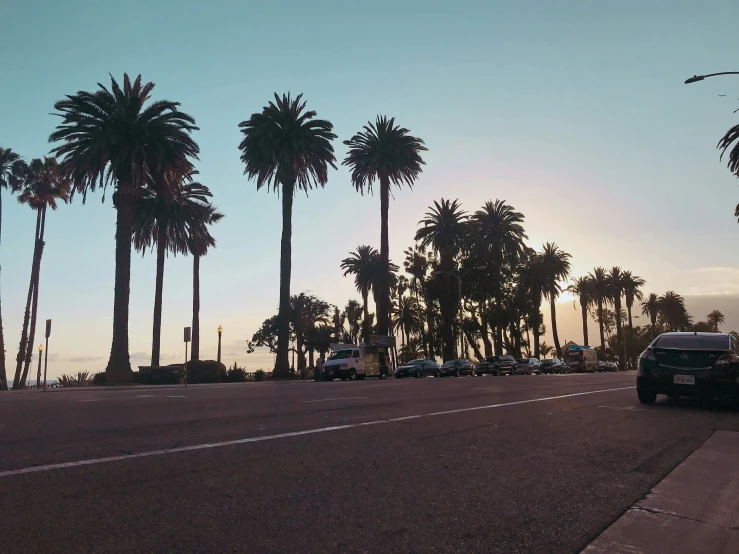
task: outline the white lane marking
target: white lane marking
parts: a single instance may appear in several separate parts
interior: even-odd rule
[[[632,407],[627,407],[607,406],[598,406],[598,408],[613,409],[621,410],[642,411],[648,411],[648,410],[640,408]]]
[[[110,400],[107,398],[96,398],[92,399],[83,399],[78,401],[78,402],[83,403],[92,402],[96,402],[106,400]]]
[[[471,390],[499,390],[502,388],[500,387],[485,387],[483,388],[476,388]]]
[[[344,400],[361,399],[365,399],[368,397],[343,397],[341,398],[329,398],[310,400],[305,400],[300,402],[303,403],[312,403],[316,402],[335,401]]]
[[[241,439],[166,449],[115,456],[35,466],[0,472],[0,478],[24,474],[121,461],[161,455],[202,450],[243,444],[260,442],[309,435],[354,428],[405,421],[441,415],[445,415],[498,408],[595,394],[635,389],[635,386],[624,387],[582,392],[504,403],[449,410],[357,423],[330,426],[307,430],[283,433],[265,436],[251,437]]]
[[[138,395],[133,398],[147,398],[154,397],[157,395]]]
[[[183,395],[169,395],[165,397],[168,398],[184,398],[187,396]]]

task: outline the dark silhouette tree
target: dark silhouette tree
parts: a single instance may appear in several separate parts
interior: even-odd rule
[[[131,254],[135,203],[145,191],[152,189],[166,198],[176,189],[176,182],[171,179],[153,179],[152,175],[184,174],[192,169],[191,158],[196,159],[200,149],[190,135],[196,128],[194,118],[179,110],[179,103],[164,100],[148,103],[154,83],[142,83],[140,75],[132,83],[125,73],[122,89],[112,76],[110,90],[102,85],[93,93],[81,91],[56,103],[55,108],[62,119],[49,141],[62,143],[52,151],[62,158],[62,164],[73,180],[74,189],[82,194],[84,203],[88,191],[95,191],[99,185],[105,191],[108,185],[114,185],[113,202],[117,212],[116,236],[115,293],[111,353],[106,369],[106,382],[111,383],[125,383],[133,380],[130,362],[128,335]]]
[[[641,302],[642,314],[649,317],[653,340],[656,336],[656,329],[659,312],[659,299],[658,295],[654,293],[650,293],[646,299]]]
[[[335,157],[331,141],[337,137],[332,131],[334,126],[328,121],[316,119],[316,111],[305,110],[306,103],[302,101],[302,94],[292,99],[289,94],[280,97],[275,93],[275,103],[271,102],[260,111],[238,125],[244,136],[239,146],[242,161],[245,165],[244,173],[251,179],[256,179],[257,191],[264,186],[282,194],[282,232],[280,256],[280,289],[278,323],[279,327],[277,353],[273,377],[286,378],[290,375],[289,350],[292,214],[294,196],[299,189],[306,192],[316,186],[324,187],[328,178],[328,166],[335,167]]]
[[[557,357],[562,358],[562,351],[558,335],[556,316],[556,301],[562,289],[560,283],[568,278],[570,270],[570,261],[571,255],[563,251],[554,243],[547,242],[543,247],[541,255],[541,265],[544,275],[545,286],[542,291],[544,295],[548,300],[550,304],[550,308],[553,340],[554,340]]]
[[[593,299],[597,308],[597,317],[599,325],[601,348],[604,353],[606,347],[605,342],[603,310],[610,300],[610,295],[607,271],[601,266],[597,267],[588,275],[592,281],[593,290],[592,288]]]
[[[341,267],[344,271],[344,276],[350,275],[354,275],[355,284],[357,291],[361,294],[363,302],[362,337],[365,343],[369,343],[370,333],[368,303],[369,292],[374,285],[381,282],[383,270],[378,251],[373,247],[366,245],[359,245],[357,249],[341,262]]]
[[[379,180],[381,212],[381,234],[380,259],[384,268],[383,279],[378,288],[379,296],[377,320],[378,335],[388,335],[390,331],[390,272],[388,222],[390,189],[391,185],[412,187],[419,176],[424,162],[420,153],[427,150],[422,140],[411,135],[409,130],[395,125],[394,118],[389,119],[384,116],[378,116],[374,125],[369,121],[362,131],[343,143],[350,148],[343,163],[350,168],[352,182],[358,193],[372,192],[373,183]]]
[[[589,308],[593,301],[593,286],[591,278],[587,275],[582,277],[574,278],[572,284],[568,286],[567,291],[578,297],[581,309],[583,334],[583,345],[589,345],[588,326],[588,320]]]

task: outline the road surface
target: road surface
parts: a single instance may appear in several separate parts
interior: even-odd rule
[[[578,553],[718,429],[739,432],[739,411],[705,407],[686,401],[639,405],[632,374],[613,374],[405,379],[380,381],[309,383],[251,383],[238,385],[20,392],[0,394],[0,553],[106,552],[445,553]]]

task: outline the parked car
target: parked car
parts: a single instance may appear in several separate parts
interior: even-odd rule
[[[567,373],[568,369],[566,365],[560,359],[556,358],[551,358],[553,359],[542,360],[540,364],[541,369],[541,373],[550,374],[558,374]]]
[[[517,361],[515,372],[516,375],[531,375],[539,372],[540,362],[537,358],[522,358]]]
[[[498,375],[507,375],[514,371],[516,364],[516,359],[509,355],[497,355],[487,357],[477,365],[475,372],[479,375],[485,374]]]
[[[654,403],[658,394],[665,394],[669,397],[674,398],[682,396],[739,400],[739,343],[733,335],[719,333],[671,332],[662,334],[654,340],[640,356],[637,377],[637,392],[640,402],[647,404]]]
[[[394,373],[395,378],[410,377],[420,378],[432,375],[440,378],[441,373],[440,366],[435,362],[431,360],[417,359],[398,367]]]
[[[455,360],[451,360],[444,363],[440,368],[441,376],[453,375],[458,377],[462,375],[475,375],[475,367],[473,363],[465,359],[459,359]]]
[[[600,361],[598,371],[605,372],[614,372],[618,371],[618,367],[616,363],[614,362],[610,362]]]

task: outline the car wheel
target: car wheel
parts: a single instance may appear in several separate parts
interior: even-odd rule
[[[637,390],[639,401],[643,404],[653,404],[656,400],[657,393],[653,391]]]
[[[417,370],[415,376],[417,378],[421,378],[421,374],[420,370]]]
[[[435,378],[441,378],[441,376],[442,376],[440,371],[438,370],[437,370],[434,375]]]
[[[455,372],[455,377],[460,377],[460,372],[458,368]]]
[[[349,375],[349,380],[356,380],[357,376],[356,371],[355,369],[351,369]]]
[[[386,379],[387,375],[387,373],[383,372],[381,372],[379,378],[379,379],[383,380]]]

